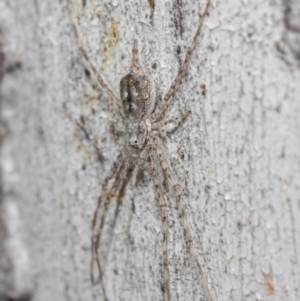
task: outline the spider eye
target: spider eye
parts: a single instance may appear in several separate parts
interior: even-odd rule
[[[133,141],[135,142],[136,145],[138,141],[137,140]]]

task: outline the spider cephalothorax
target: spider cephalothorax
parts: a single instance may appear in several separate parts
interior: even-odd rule
[[[137,121],[133,121],[127,122],[127,132],[128,130],[130,136],[129,141],[129,145],[136,148],[140,148],[143,147],[146,141],[148,134],[148,129],[145,121],[144,120],[141,120]]]

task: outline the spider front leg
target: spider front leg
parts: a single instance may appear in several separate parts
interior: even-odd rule
[[[189,227],[188,223],[183,194],[179,183],[176,179],[175,174],[168,160],[164,153],[163,144],[159,137],[153,137],[153,145],[156,151],[158,159],[161,165],[163,170],[166,174],[169,181],[174,191],[179,203],[180,210],[182,215],[184,232],[190,251],[198,270],[201,280],[203,286],[205,290],[207,297],[209,301],[213,301],[213,300],[208,284],[197,255],[196,249],[195,249],[191,233]]]
[[[164,199],[163,194],[163,188],[161,183],[163,182],[163,178],[160,171],[158,170],[157,161],[157,155],[153,153],[152,157],[150,154],[150,159],[156,191],[158,196],[159,204],[161,212],[162,220],[163,228],[162,226],[163,234],[163,258],[164,284],[164,293],[167,301],[171,301],[170,290],[169,264],[168,261],[168,228],[169,222],[168,211],[168,207]]]
[[[123,158],[122,154],[120,153],[117,158],[109,174],[102,185],[102,189],[101,194],[98,199],[97,205],[95,210],[94,213],[92,221],[91,238],[91,243],[92,247],[91,249],[92,253],[91,262],[91,271],[90,269],[92,283],[94,283],[93,270],[93,262],[96,257],[94,253],[95,249],[94,242],[95,233],[95,229],[98,217],[98,213],[100,209],[102,202],[102,194],[103,192],[104,194],[107,189],[108,184],[109,180],[113,179],[118,170],[121,165]]]
[[[104,194],[104,197],[101,195],[98,200],[97,206],[95,211],[92,223],[92,236],[91,241],[92,245],[91,272],[91,276],[92,282],[94,282],[93,271],[93,260],[96,260],[97,265],[99,274],[99,280],[103,293],[105,301],[107,300],[106,292],[103,277],[103,273],[100,261],[99,254],[99,250],[103,229],[105,225],[106,219],[110,206],[112,198],[116,197],[118,203],[127,185],[131,178],[134,169],[131,160],[125,160],[126,155],[120,154],[117,159],[111,171],[108,176],[105,180],[102,186],[102,194]],[[97,233],[95,233],[95,229],[97,225],[98,217],[103,199],[105,199],[104,205],[103,212],[100,218],[100,222],[99,226]],[[113,178],[115,178],[112,186],[109,190],[108,186],[108,182]],[[118,211],[118,204],[116,209]]]
[[[93,263],[96,259],[99,275],[99,280],[102,290],[104,296],[104,300],[107,301],[107,299],[103,279],[103,275],[101,266],[98,253],[99,245],[100,241],[99,234],[101,238],[102,229],[104,225],[107,213],[109,206],[104,206],[104,211],[102,215],[101,220],[100,227],[97,236],[95,235],[95,229],[98,218],[98,216],[101,206],[103,198],[100,194],[97,204],[92,221],[91,238],[91,266],[90,268],[91,282],[94,283],[93,268]],[[105,193],[109,180],[113,178],[118,171],[120,166],[122,162],[122,158],[121,153],[117,158],[117,159],[112,169],[109,174],[106,178],[102,186],[102,192],[100,193]],[[104,224],[101,229],[101,223]],[[95,237],[96,236],[96,241],[94,241]]]

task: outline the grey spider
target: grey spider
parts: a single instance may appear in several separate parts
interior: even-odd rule
[[[164,197],[162,184],[164,175],[172,187],[178,201],[183,221],[184,232],[190,251],[198,270],[207,297],[209,301],[213,300],[207,281],[197,256],[188,223],[182,190],[166,154],[164,140],[168,131],[162,130],[165,125],[172,125],[175,130],[188,116],[190,112],[186,112],[175,118],[167,118],[165,114],[171,104],[179,83],[184,73],[192,55],[206,15],[212,0],[208,0],[191,45],[187,52],[185,59],[167,93],[160,103],[156,103],[156,93],[154,80],[145,71],[140,63],[137,40],[133,41],[132,60],[129,73],[120,80],[120,88],[121,102],[109,88],[96,69],[84,49],[77,30],[75,19],[72,13],[70,2],[68,7],[80,52],[94,74],[100,86],[119,109],[124,109],[122,114],[126,121],[127,130],[130,137],[128,145],[119,154],[110,172],[102,185],[102,193],[99,197],[92,221],[92,235],[91,242],[92,246],[91,275],[93,282],[93,263],[95,259],[98,268],[99,280],[105,301],[108,300],[106,292],[101,262],[99,256],[99,250],[102,234],[112,197],[120,198],[123,193],[133,174],[134,170],[146,164],[150,164],[161,211],[163,231],[164,292],[164,300],[171,301],[167,246],[168,240],[168,229],[169,221],[167,204]],[[79,125],[87,137],[89,136],[80,124]],[[112,180],[112,185],[108,185]],[[102,216],[100,214],[102,208]]]

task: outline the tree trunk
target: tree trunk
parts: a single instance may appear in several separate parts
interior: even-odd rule
[[[257,1],[213,1],[189,65],[176,93],[170,116],[177,116],[181,111],[190,110],[191,114],[180,128],[170,136],[166,144],[170,160],[184,191],[189,225],[202,267],[214,300],[300,300],[300,269],[299,264],[300,238],[300,64],[299,60],[300,46],[299,4],[295,1]],[[103,182],[110,170],[117,154],[126,142],[125,129],[117,109],[98,85],[79,52],[65,1],[37,0],[18,1],[2,0],[0,4],[0,44],[1,118],[2,161],[1,198],[0,299],[6,300],[104,300],[100,285],[91,283],[90,274],[91,246],[91,223]],[[174,79],[194,36],[205,1],[76,0],[72,7],[84,48],[109,87],[119,97],[119,81],[129,70],[133,39],[138,38],[141,61],[155,81],[159,94],[164,95]],[[152,174],[146,171],[128,184],[116,218],[114,201],[109,212],[100,247],[100,257],[103,264],[104,281],[109,301],[128,300],[163,300],[163,273],[162,220]],[[170,189],[166,197],[170,206],[170,222],[168,249],[170,280],[172,300],[207,300],[195,265],[182,230],[183,223],[174,193]],[[94,138],[104,157],[101,163],[93,145],[78,126],[82,122],[88,134]]]

